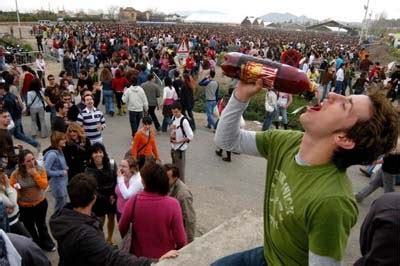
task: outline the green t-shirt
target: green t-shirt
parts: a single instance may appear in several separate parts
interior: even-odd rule
[[[298,152],[303,133],[299,132],[274,130],[274,131],[259,132],[256,136],[256,143],[259,151],[268,161],[264,208],[264,255],[268,265],[308,265],[308,252],[341,260],[346,247],[348,237],[351,229],[357,221],[358,209],[352,191],[352,185],[345,173],[338,170],[333,163],[317,166],[301,166],[296,163],[295,156]]]

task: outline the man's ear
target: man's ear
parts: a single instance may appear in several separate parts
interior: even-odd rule
[[[354,148],[355,146],[355,142],[351,139],[347,137],[345,133],[339,133],[334,136],[334,140],[337,146],[338,146],[344,149],[348,149],[349,150]]]

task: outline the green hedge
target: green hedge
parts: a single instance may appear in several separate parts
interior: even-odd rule
[[[265,115],[265,91],[262,91],[251,99],[250,103],[243,116],[245,120],[256,121],[263,122]],[[288,113],[289,127],[293,129],[302,130],[302,127],[299,121],[299,117],[301,113],[294,114],[290,113],[295,110],[301,106],[307,105],[307,101],[303,97],[295,95],[293,98],[293,102],[288,109]],[[194,111],[204,113],[206,104],[204,90],[200,90],[200,92],[196,94],[196,100],[194,108]],[[228,91],[224,90],[220,90],[220,98]]]

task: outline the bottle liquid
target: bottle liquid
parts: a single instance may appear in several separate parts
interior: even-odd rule
[[[292,94],[299,94],[307,91],[312,92],[316,89],[310,81],[306,74],[300,70],[291,66],[279,63],[266,59],[262,59],[255,57],[235,52],[224,54],[225,61],[221,66],[225,75],[232,78],[236,78],[246,83],[255,83],[258,79],[262,79],[265,87],[269,88],[273,88],[279,91],[286,92]]]

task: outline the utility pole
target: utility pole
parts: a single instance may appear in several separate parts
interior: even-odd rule
[[[19,38],[22,39],[21,27],[20,20],[18,5],[17,0],[15,0],[16,10],[18,25],[19,34]]]
[[[360,35],[359,44],[361,44],[363,40],[363,36],[365,32],[364,33],[364,28],[366,25],[367,21],[366,21],[368,10],[369,4],[369,0],[367,0],[367,5],[364,5],[365,12],[363,22],[362,20],[362,25]]]

